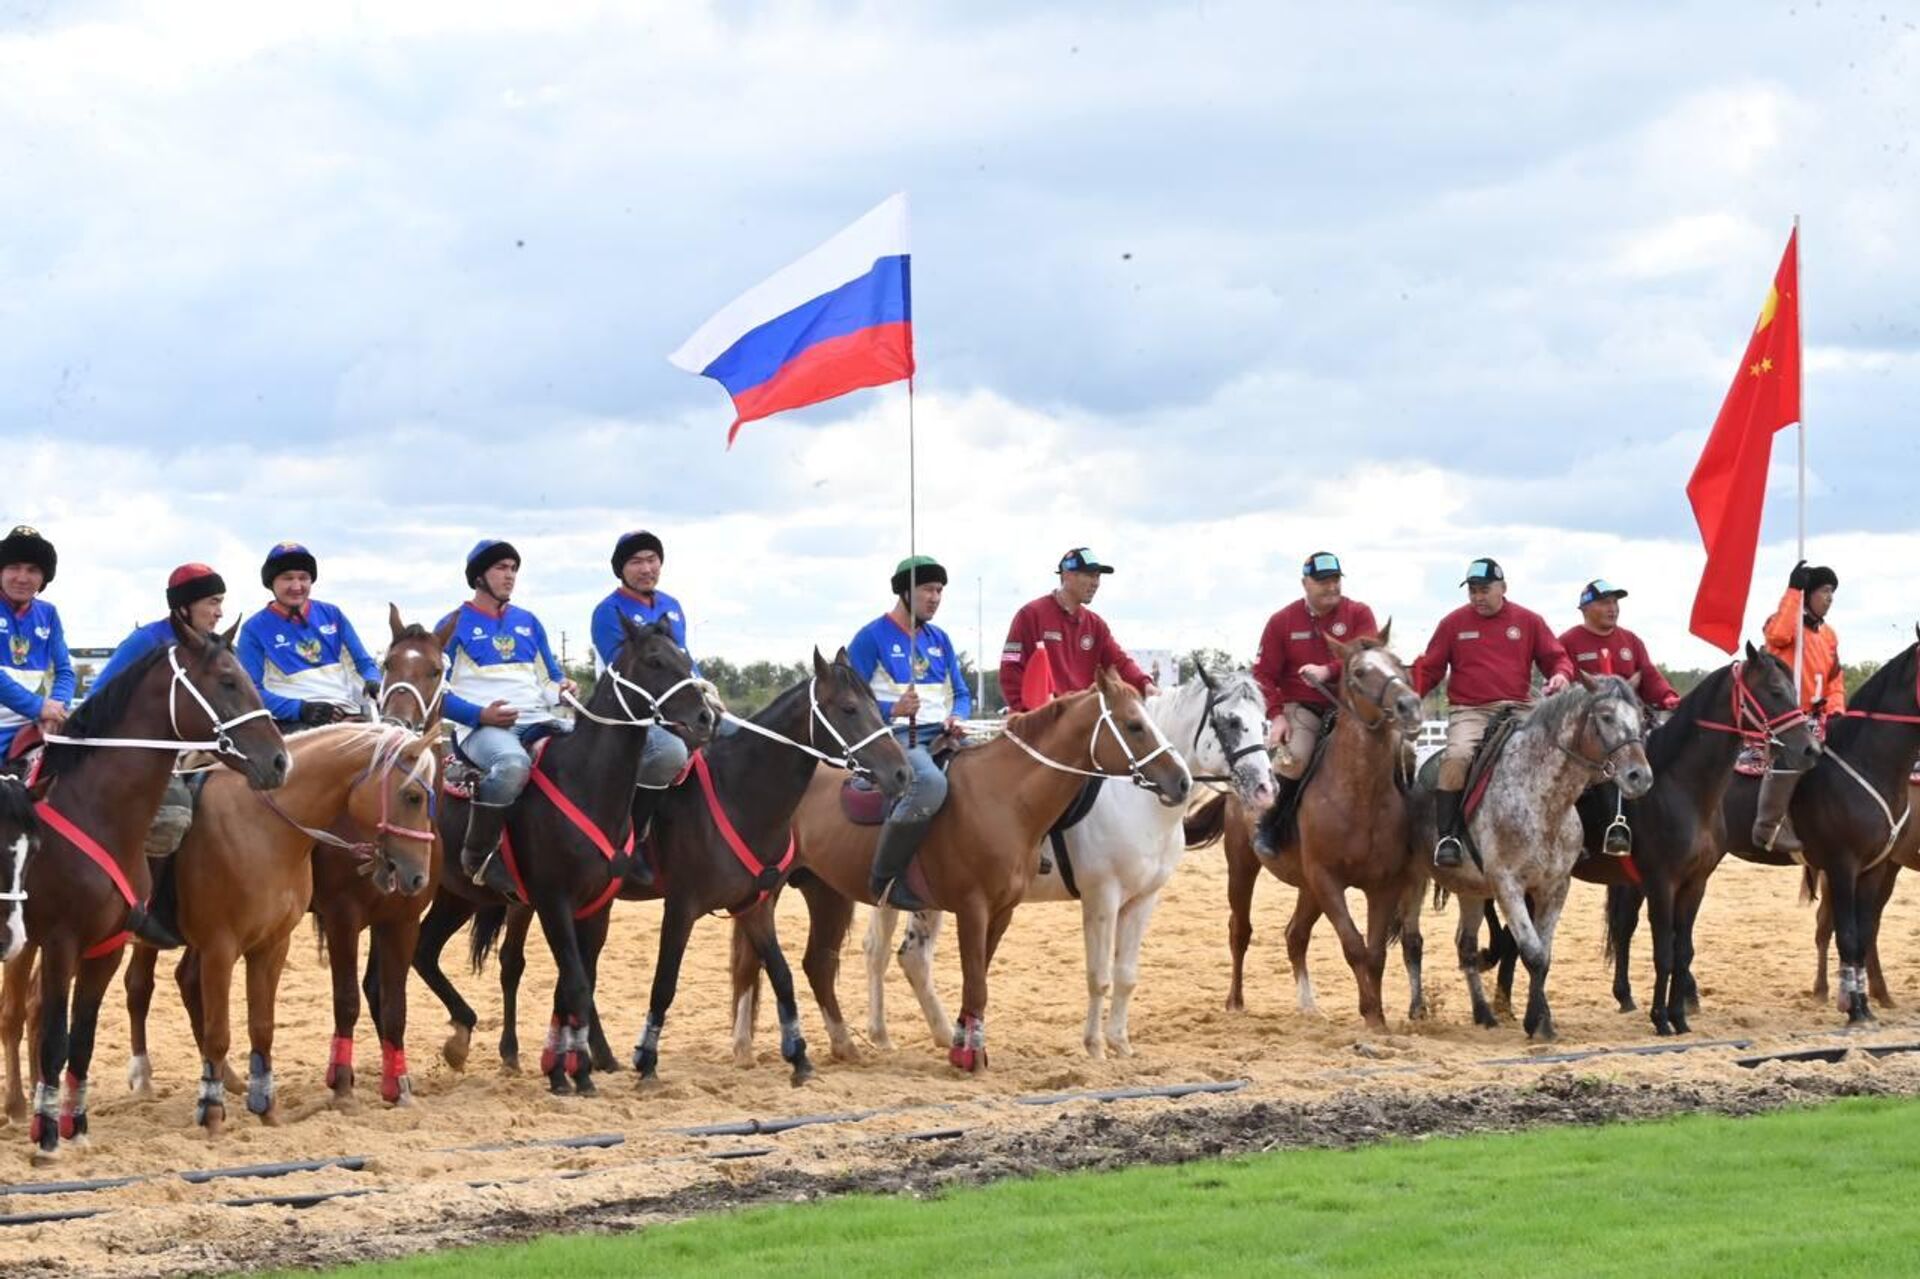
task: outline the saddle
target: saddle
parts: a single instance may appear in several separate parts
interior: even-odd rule
[[[1323,727],[1299,781],[1291,787],[1274,818],[1273,837],[1277,848],[1291,848],[1298,840],[1297,820],[1299,805],[1308,787],[1322,766],[1330,744],[1338,711],[1336,707],[1323,715]]]
[[[1084,820],[1097,801],[1106,777],[1093,777],[1088,779],[1063,814],[1046,833],[1052,856],[1042,853],[1037,873],[1044,875],[1051,872],[1054,861],[1058,862],[1062,882],[1071,896],[1077,900],[1080,896],[1064,834]]]
[[[1474,816],[1484,796],[1499,758],[1520,722],[1519,708],[1509,707],[1500,712],[1489,726],[1470,763],[1462,801],[1461,817],[1463,826]]]
[[[842,784],[840,799],[843,816],[852,824],[862,826],[876,826],[884,824],[890,803],[884,793],[865,776],[852,773]],[[929,744],[928,750],[934,764],[944,773],[958,755],[985,743],[968,739],[956,739],[942,733]]]
[[[0,774],[18,778],[31,793],[39,794],[39,767],[45,748],[42,731],[37,722],[30,722],[21,728],[9,744],[4,760],[0,760]]]

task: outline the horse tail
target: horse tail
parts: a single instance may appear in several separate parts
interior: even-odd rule
[[[309,912],[308,918],[313,926],[316,949],[316,959],[319,964],[326,965],[328,957],[327,939],[321,918],[317,913]]]
[[[1221,838],[1225,832],[1226,822],[1227,795],[1223,793],[1214,796],[1197,808],[1188,812],[1183,819],[1183,829],[1186,849],[1195,849],[1205,846]]]
[[[469,957],[472,971],[477,974],[481,971],[507,921],[508,911],[506,905],[497,903],[481,907],[475,913],[472,921]]]
[[[1802,881],[1799,896],[1799,904],[1807,905],[1820,901],[1820,890],[1825,878],[1824,873],[1816,871],[1812,866],[1803,866]]]
[[[1497,967],[1507,959],[1518,955],[1517,944],[1510,929],[1501,921],[1492,901],[1488,900],[1482,908],[1490,929],[1490,945],[1481,951],[1478,962],[1483,972]]]
[[[1433,884],[1432,905],[1435,910],[1445,907],[1450,898],[1449,890],[1442,884],[1436,880]]]

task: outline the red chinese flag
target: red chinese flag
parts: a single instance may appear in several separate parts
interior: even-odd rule
[[[1050,657],[1046,651],[1044,641],[1035,643],[1033,652],[1022,674],[1021,685],[1022,704],[1030,711],[1048,703],[1054,698],[1056,691]]]
[[[1797,298],[1797,229],[1788,243],[1738,371],[1686,489],[1708,555],[1689,621],[1691,632],[1730,653],[1738,649],[1759,537],[1773,434],[1800,419],[1800,340]]]

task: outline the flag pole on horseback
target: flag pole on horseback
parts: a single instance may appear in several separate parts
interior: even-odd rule
[[[1788,425],[1801,422],[1801,354],[1796,223],[1734,378],[1686,489],[1708,555],[1690,616],[1690,631],[1731,654],[1738,648],[1760,532],[1773,435]],[[1800,437],[1800,538],[1804,554],[1805,441],[1803,424]]]

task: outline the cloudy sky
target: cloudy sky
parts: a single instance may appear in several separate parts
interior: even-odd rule
[[[0,395],[11,479],[0,521],[40,524],[63,552],[55,598],[76,644],[108,644],[158,611],[165,570],[185,558],[213,561],[251,608],[259,559],[283,537],[317,549],[322,594],[375,630],[387,599],[428,620],[464,595],[459,563],[480,534],[510,537],[527,556],[519,596],[578,652],[620,529],[658,530],[699,652],[790,660],[843,640],[886,605],[886,578],[907,544],[906,397],[894,387],[748,427],[728,454],[726,395],[664,359],[711,311],[899,189],[913,196],[920,543],[954,573],[943,618],[963,649],[995,652],[1013,608],[1046,590],[1059,552],[1086,543],[1120,566],[1097,605],[1133,647],[1216,645],[1250,658],[1264,616],[1296,593],[1300,558],[1324,546],[1346,558],[1350,591],[1395,617],[1403,652],[1423,643],[1473,554],[1502,558],[1516,599],[1571,625],[1579,583],[1598,574],[1632,588],[1625,615],[1669,665],[1712,663],[1685,623],[1702,557],[1683,489],[1797,213],[1802,216],[1810,555],[1843,578],[1835,616],[1849,660],[1896,652],[1920,611],[1920,527],[1912,495],[1920,452],[1920,155],[1920,30],[1887,5],[1398,6],[926,4],[123,4],[0,0]],[[1781,436],[1749,628],[1756,632],[1794,557],[1792,433]]]

